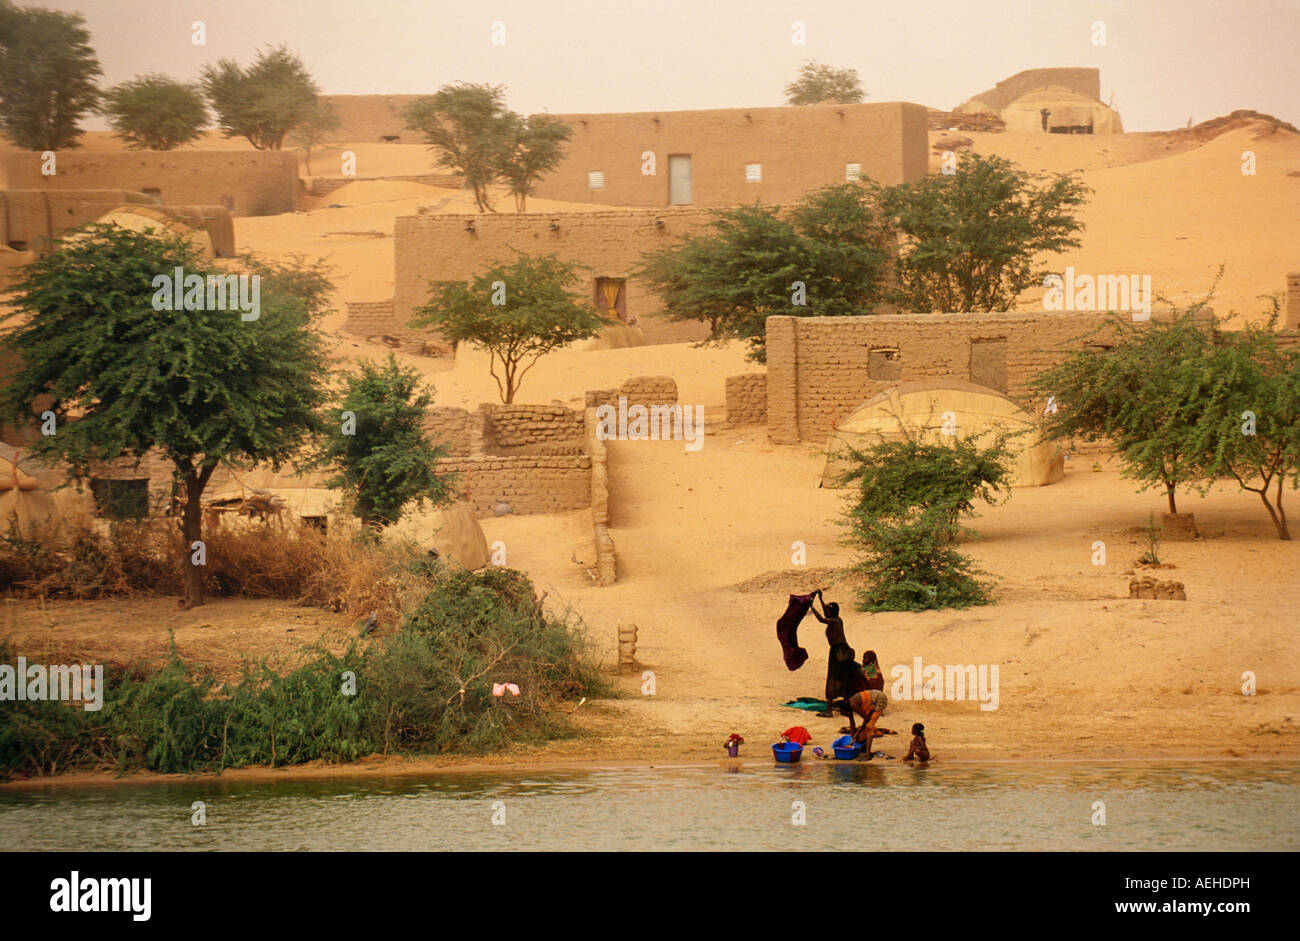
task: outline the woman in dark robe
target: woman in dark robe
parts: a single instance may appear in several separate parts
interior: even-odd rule
[[[810,609],[815,617],[826,626],[826,636],[830,649],[829,653],[825,693],[827,711],[818,713],[818,717],[834,717],[837,701],[846,701],[854,692],[851,682],[856,652],[846,643],[843,622],[839,615],[839,607],[837,603],[825,601],[820,589],[814,593],[814,603]],[[822,614],[817,609],[815,601],[820,601],[822,605]]]

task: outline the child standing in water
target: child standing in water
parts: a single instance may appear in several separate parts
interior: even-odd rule
[[[914,723],[911,729],[913,736],[908,753],[903,760],[908,761],[928,762],[930,758],[930,753],[925,738],[923,723]]]

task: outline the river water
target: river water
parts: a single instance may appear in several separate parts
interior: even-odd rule
[[[423,850],[1300,850],[1300,765],[1289,763],[952,764],[917,768],[878,759],[872,763],[816,761],[791,766],[757,763],[649,770],[619,770],[246,782],[207,778],[163,783],[0,790],[0,848],[17,850],[193,850],[198,851]],[[196,826],[194,802],[203,802],[207,822]]]

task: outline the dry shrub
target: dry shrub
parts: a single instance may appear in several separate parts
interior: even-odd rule
[[[436,579],[440,567],[412,542],[376,542],[359,538],[357,531],[339,527],[328,534],[299,521],[276,518],[265,521],[241,521],[209,527],[205,533],[205,590],[212,595],[286,599],[363,617],[376,612],[380,624],[396,623],[416,598],[422,598]],[[174,518],[111,523],[106,531],[54,520],[37,523],[21,531],[14,525],[0,535],[0,588],[39,597],[84,599],[139,594],[179,594],[189,554]]]

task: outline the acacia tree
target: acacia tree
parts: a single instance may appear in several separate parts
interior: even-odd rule
[[[492,211],[488,189],[498,178],[504,153],[515,131],[504,105],[504,86],[466,83],[443,86],[435,95],[419,97],[406,108],[407,126],[424,134],[427,144],[436,152],[438,165],[458,172],[473,192],[477,208],[481,211]]]
[[[181,495],[184,544],[184,607],[203,604],[202,577],[190,551],[202,538],[201,497],[218,464],[266,462],[277,468],[297,453],[305,437],[320,430],[328,366],[323,344],[313,325],[325,306],[331,285],[318,267],[244,262],[261,280],[259,317],[245,322],[239,310],[156,310],[154,278],[182,269],[187,276],[209,274],[203,258],[185,237],[132,231],[98,222],[59,242],[56,251],[28,265],[14,289],[16,309],[5,320],[16,323],[0,335],[0,345],[15,349],[22,364],[0,396],[0,409],[20,422],[31,423],[33,400],[52,396],[56,433],[37,437],[31,447],[34,456],[65,461],[78,479],[86,478],[94,463],[158,453],[171,462]]]
[[[328,485],[342,488],[350,494],[353,510],[364,527],[384,527],[397,521],[408,504],[441,506],[452,499],[452,477],[435,473],[436,461],[448,453],[445,447],[432,444],[423,426],[433,399],[432,391],[422,388],[419,374],[413,369],[400,367],[392,353],[382,366],[363,359],[359,364],[359,372],[347,377],[336,409],[331,412],[332,429],[323,439],[316,463],[337,467],[338,474]]]
[[[1234,479],[1243,490],[1258,494],[1281,540],[1291,539],[1282,496],[1289,477],[1292,489],[1300,486],[1300,349],[1281,350],[1271,328],[1252,326],[1239,331],[1217,333],[1207,355],[1188,359],[1177,365],[1185,379],[1182,396],[1198,403],[1198,419],[1184,429],[1189,447],[1205,480]]]
[[[77,122],[94,109],[100,97],[95,78],[103,73],[91,45],[83,16],[40,8],[20,9],[7,0],[0,0],[0,130],[19,147],[40,151],[74,148],[83,132]]]
[[[298,56],[283,45],[261,51],[253,63],[245,69],[236,60],[223,58],[215,65],[204,66],[201,83],[217,117],[217,122],[226,137],[243,136],[257,149],[280,150],[287,134],[296,127],[311,119],[316,110],[319,88]]]
[[[849,68],[838,68],[810,61],[801,65],[796,78],[784,87],[786,104],[795,106],[816,104],[827,101],[843,104],[860,103],[865,96],[856,70]]]
[[[1210,353],[1214,341],[1198,306],[1170,319],[1138,324],[1115,314],[1093,333],[1107,332],[1106,343],[1079,349],[1031,380],[1031,387],[1050,402],[1042,418],[1044,436],[1051,439],[1081,438],[1086,441],[1109,440],[1122,460],[1124,476],[1141,481],[1141,489],[1158,486],[1165,492],[1169,513],[1177,514],[1176,490],[1184,486],[1195,486],[1207,479],[1206,467],[1193,433],[1205,416],[1205,399],[1188,394],[1202,359]]]
[[[490,369],[504,404],[511,404],[524,377],[541,356],[570,343],[596,336],[608,321],[593,305],[580,299],[575,288],[581,281],[577,266],[550,255],[533,257],[520,255],[517,261],[495,265],[466,284],[455,282],[432,284],[432,299],[417,311],[411,326],[436,328],[452,343],[467,342],[490,353]]]
[[[563,144],[572,138],[574,132],[557,117],[544,114],[524,118],[512,114],[510,120],[512,127],[508,134],[499,169],[499,175],[508,186],[515,199],[517,212],[525,211],[527,197],[533,193],[539,180],[557,167],[563,157]]]
[[[209,117],[201,88],[195,85],[178,82],[164,75],[150,74],[119,84],[106,93],[101,111],[109,116],[113,128],[127,143],[128,149],[170,150],[201,137]]]
[[[437,156],[438,165],[458,172],[473,192],[479,211],[493,211],[488,188],[501,181],[509,185],[518,210],[522,211],[538,180],[557,166],[563,155],[562,144],[572,137],[572,130],[552,115],[537,115],[525,118],[505,108],[504,86],[468,83],[445,84],[435,95],[419,97],[406,108],[407,128],[421,132]]]
[[[881,210],[901,239],[896,287],[890,297],[902,309],[920,312],[1008,311],[1018,295],[1033,284],[1041,284],[1047,271],[1039,267],[1041,256],[1081,246],[1077,234],[1084,226],[1072,212],[1084,203],[1089,189],[1069,173],[1050,177],[1023,171],[1002,157],[964,153],[954,174],[931,176],[919,182],[879,188],[877,194]]]
[[[289,135],[290,141],[304,149],[307,174],[311,175],[310,164],[311,151],[327,140],[329,133],[338,129],[340,125],[339,116],[331,103],[318,98],[314,103],[307,117]]]
[[[706,322],[710,329],[709,340],[742,339],[751,344],[750,359],[764,361],[766,318],[773,315],[838,316],[867,313],[884,299],[889,260],[887,231],[882,227],[870,190],[857,184],[836,184],[811,193],[789,211],[755,205],[717,212],[708,233],[687,237],[643,256],[639,273],[661,299],[669,319]]]

